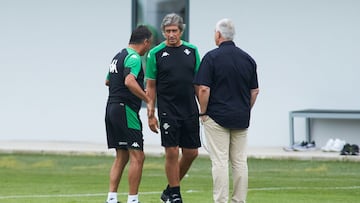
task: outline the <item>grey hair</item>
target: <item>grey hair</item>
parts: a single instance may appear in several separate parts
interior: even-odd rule
[[[162,22],[161,25],[161,29],[164,33],[165,29],[165,27],[171,25],[175,25],[179,28],[182,33],[185,28],[185,24],[183,22],[183,18],[177,14],[175,13],[171,13],[169,14],[168,14],[164,17]]]
[[[229,19],[225,18],[220,20],[219,20],[216,25],[216,29],[215,30],[220,32],[221,35],[224,39],[229,40],[233,40],[234,38],[235,32],[235,28],[233,22]]]

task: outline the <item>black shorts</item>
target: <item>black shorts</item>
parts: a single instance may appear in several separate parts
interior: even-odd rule
[[[182,148],[187,148],[192,149],[199,148],[201,145],[199,134],[199,120],[198,115],[185,120],[181,120],[172,118],[166,115],[162,115],[159,120],[160,120],[161,142],[162,147],[173,147],[178,146]]]
[[[143,150],[143,143],[142,124],[138,112],[133,111],[132,109],[123,103],[108,103],[106,107],[105,123],[106,125],[107,140],[108,148],[125,149],[134,149]]]

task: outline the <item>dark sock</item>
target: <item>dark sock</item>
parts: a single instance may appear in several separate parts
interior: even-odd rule
[[[168,184],[163,192],[165,192],[163,193],[169,195],[170,193],[169,189],[170,187]]]
[[[175,186],[177,187],[169,187],[168,190],[171,194],[179,194],[177,195],[181,196],[180,193],[180,186]]]

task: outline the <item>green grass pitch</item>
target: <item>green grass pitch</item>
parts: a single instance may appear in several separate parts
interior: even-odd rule
[[[104,203],[108,192],[108,174],[113,160],[112,156],[59,155],[43,154],[0,154],[0,203],[83,203]],[[356,162],[276,160],[262,159],[249,159],[249,182],[248,203],[255,203],[351,203],[360,202],[360,164]],[[198,157],[181,184],[182,195],[185,203],[212,203],[212,195],[211,163],[207,157]],[[145,203],[160,203],[159,197],[166,184],[164,172],[164,157],[151,157],[146,157],[140,189],[140,202]],[[119,198],[121,202],[126,202],[127,196],[127,170],[121,182],[119,192]]]

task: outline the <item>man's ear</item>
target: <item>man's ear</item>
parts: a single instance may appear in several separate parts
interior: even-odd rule
[[[216,31],[216,33],[215,34],[217,39],[221,38],[221,34],[220,31]]]

